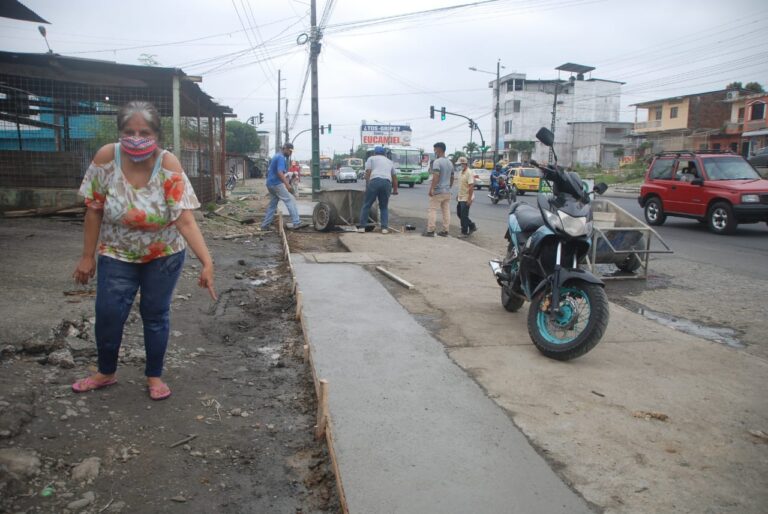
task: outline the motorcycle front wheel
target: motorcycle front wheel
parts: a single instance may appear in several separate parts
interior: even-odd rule
[[[565,361],[584,355],[597,345],[604,333],[609,319],[608,298],[602,286],[578,280],[569,282],[560,289],[559,314],[551,318],[548,309],[553,296],[549,288],[533,298],[528,315],[528,329],[530,337],[539,351],[549,358]]]

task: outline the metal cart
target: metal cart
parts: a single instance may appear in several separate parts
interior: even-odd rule
[[[315,205],[312,216],[315,230],[326,232],[332,230],[336,225],[363,226],[373,228],[373,224],[378,220],[378,208],[375,206],[371,208],[369,219],[364,222],[359,221],[360,212],[363,204],[365,192],[355,189],[338,189],[334,190],[323,190],[317,193]]]
[[[647,278],[650,255],[660,253],[674,253],[655,230],[613,202],[599,198],[592,201],[594,228],[589,263],[590,271],[604,279]],[[626,273],[608,275],[599,273],[597,264],[613,264],[621,271]],[[659,243],[652,248],[652,243],[654,239]],[[633,273],[641,269],[641,273]]]

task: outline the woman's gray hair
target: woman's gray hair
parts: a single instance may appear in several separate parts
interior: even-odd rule
[[[159,113],[152,103],[145,101],[130,101],[119,109],[117,120],[118,130],[121,132],[133,116],[137,114],[141,115],[151,129],[157,134],[158,138],[161,136],[161,119]]]

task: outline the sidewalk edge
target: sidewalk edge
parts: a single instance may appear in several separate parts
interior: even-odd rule
[[[296,299],[296,320],[299,322],[304,341],[304,360],[308,363],[311,370],[316,399],[318,403],[318,423],[324,418],[324,432],[334,474],[341,508],[343,514],[348,514],[349,511],[334,443],[333,430],[333,423],[326,405],[322,405],[321,384],[322,379],[318,377],[312,356],[312,346],[303,312],[303,295],[299,287],[292,261],[282,213],[278,213],[277,218],[278,229],[282,241],[284,258],[288,264],[292,279],[292,292]]]

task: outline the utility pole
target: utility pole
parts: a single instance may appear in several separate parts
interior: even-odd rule
[[[322,37],[317,25],[316,0],[311,0],[311,32],[309,40],[310,46],[311,90],[311,124],[312,146],[312,160],[311,167],[313,197],[320,191],[320,176],[319,163],[320,153],[319,128],[318,73],[318,56],[321,50],[321,46],[320,41]]]
[[[285,143],[290,141],[289,132],[289,122],[288,109],[289,99],[285,97],[285,135],[284,139]]]
[[[558,78],[555,82],[554,96],[553,105],[551,125],[551,130],[553,134],[555,134],[556,120],[557,106],[557,102],[559,87],[559,72],[558,74]],[[552,164],[554,159],[554,141],[553,146],[549,149],[548,164]]]
[[[496,93],[495,116],[495,134],[496,140],[494,143],[494,153],[493,157],[494,165],[498,160],[498,152],[499,140],[503,140],[500,136],[500,97],[500,59],[497,59],[496,74]]]
[[[275,139],[276,149],[276,153],[279,153],[281,148],[281,70],[278,70],[277,91],[277,105],[276,128],[276,135]]]

